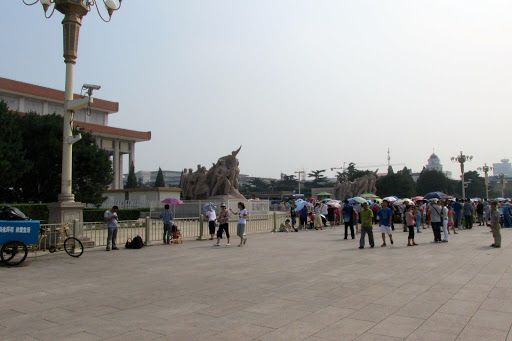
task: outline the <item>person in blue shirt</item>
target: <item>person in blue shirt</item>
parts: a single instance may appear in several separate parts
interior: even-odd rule
[[[454,224],[455,228],[459,228],[459,224],[461,223],[462,217],[462,209],[463,207],[460,201],[462,200],[458,199],[451,204],[451,205],[454,211]]]
[[[308,210],[306,206],[304,206],[300,211],[299,217],[300,219],[300,225],[301,229],[306,229],[308,214]]]
[[[354,209],[352,205],[351,206],[347,199],[344,202],[344,206],[342,210],[342,213],[344,217],[345,229],[345,234],[344,239],[347,239],[348,235],[348,229],[350,226],[352,240],[353,239],[355,239],[354,226]]]
[[[383,243],[380,247],[385,247],[386,245],[386,241],[385,237],[387,233],[391,244],[393,244],[392,233],[391,227],[393,214],[391,209],[388,206],[388,201],[384,200],[382,204],[382,206],[381,211],[380,209],[378,213],[379,219],[379,224],[381,231]]]
[[[507,201],[503,207],[503,213],[504,223],[504,227],[511,227],[512,222],[511,219],[511,208],[509,203]]]

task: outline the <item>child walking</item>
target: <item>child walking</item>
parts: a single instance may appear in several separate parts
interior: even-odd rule
[[[450,227],[452,227],[453,231],[454,234],[458,234],[455,229],[454,215],[454,211],[453,206],[452,208],[450,204],[448,214],[448,232],[450,235]]]
[[[414,242],[414,232],[416,225],[416,220],[415,218],[416,212],[413,212],[412,206],[408,205],[407,207],[406,205],[406,211],[405,218],[409,233],[408,238],[408,242],[407,246],[412,246],[419,245]]]
[[[414,216],[415,214],[416,220],[416,225],[417,233],[422,233],[421,228],[422,216],[422,212],[421,207],[416,206],[413,211]]]

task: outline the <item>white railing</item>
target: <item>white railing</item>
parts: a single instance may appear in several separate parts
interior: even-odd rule
[[[117,242],[119,247],[124,246],[128,238],[133,239],[136,235],[141,236],[145,243],[158,242],[163,240],[163,222],[159,219],[152,219],[148,217],[145,219],[127,221],[118,221]],[[81,240],[85,247],[105,246],[107,242],[108,231],[105,222],[90,222],[80,223],[76,219],[70,227],[70,233]],[[280,224],[290,216],[286,213],[276,212],[266,212],[264,213],[249,213],[246,228],[246,233],[265,232],[269,232],[278,229]],[[208,224],[203,214],[197,217],[187,218],[177,218],[172,221],[181,232],[183,238],[191,238],[204,239],[209,235]],[[229,224],[229,230],[232,235],[236,235],[237,217],[232,215]],[[41,224],[41,227],[59,228],[61,224]]]

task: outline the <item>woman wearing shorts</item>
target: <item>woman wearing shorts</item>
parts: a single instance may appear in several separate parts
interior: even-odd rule
[[[238,212],[234,212],[234,211],[230,209],[230,211],[234,214],[238,214],[239,218],[237,226],[237,235],[239,236],[241,240],[239,245],[237,246],[242,247],[244,243],[245,244],[247,240],[248,239],[244,237],[244,234],[246,226],[246,219],[248,215],[244,203],[240,202],[238,204]]]
[[[226,203],[221,203],[221,211],[218,218],[219,224],[219,228],[217,232],[217,243],[213,245],[215,246],[219,246],[220,245],[220,241],[222,238],[223,232],[225,231],[227,239],[227,243],[226,246],[230,246],[229,222],[229,213],[226,207]]]

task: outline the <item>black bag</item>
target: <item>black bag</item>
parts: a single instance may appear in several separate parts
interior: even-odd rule
[[[143,247],[144,245],[142,238],[139,236],[137,236],[132,239],[128,239],[125,245],[126,248],[129,249],[139,249]]]

